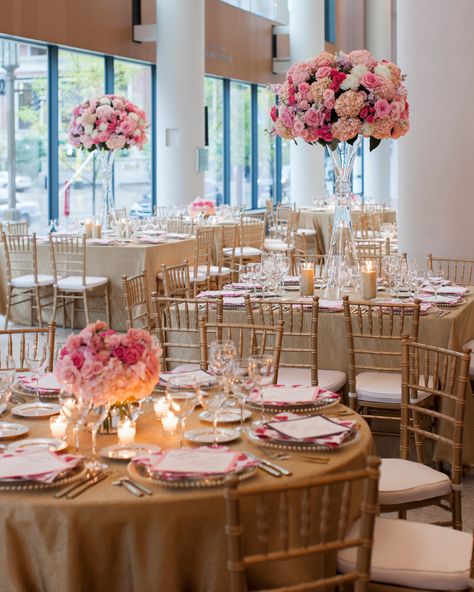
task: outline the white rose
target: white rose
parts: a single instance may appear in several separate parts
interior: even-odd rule
[[[133,135],[138,137],[139,136],[141,135],[141,131],[138,129],[136,130],[135,130]]]
[[[102,131],[106,131],[108,126],[107,123],[103,123],[99,125],[99,130]]]
[[[88,135],[92,134],[93,128],[94,127],[90,124],[88,124],[84,126],[84,129],[85,133],[90,134]]]
[[[365,74],[369,71],[368,70],[366,66],[360,64],[355,66],[351,70],[350,74],[358,79],[359,79]]]
[[[129,116],[132,120],[137,121],[139,120],[139,116],[134,112],[130,112],[132,113],[129,113]]]
[[[93,138],[97,137],[98,133],[99,132],[95,129],[96,130],[93,130],[90,134],[92,138]]]
[[[111,103],[110,99],[106,98],[108,97],[103,97],[102,99],[101,97],[100,104],[103,105],[110,105]]]
[[[386,65],[382,64],[378,64],[374,69],[374,73],[382,77],[390,79],[391,78],[391,74],[390,70]]]
[[[351,89],[356,91],[359,86],[359,79],[351,74],[349,74],[340,85],[341,90],[345,91]]]

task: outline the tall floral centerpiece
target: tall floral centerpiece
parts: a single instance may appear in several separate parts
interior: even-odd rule
[[[309,61],[294,64],[288,71],[284,82],[274,87],[277,97],[277,104],[273,106],[270,113],[273,123],[272,133],[286,139],[301,139],[310,144],[318,143],[327,148],[334,168],[336,206],[327,262],[328,278],[328,290],[335,288],[339,291],[348,275],[340,270],[350,266],[353,276],[359,277],[359,267],[353,237],[351,215],[351,183],[353,163],[362,137],[369,138],[370,151],[374,150],[383,139],[396,139],[406,134],[409,128],[409,108],[407,100],[407,90],[403,82],[405,77],[394,63],[387,61],[376,61],[368,50],[357,50],[347,54],[342,52],[334,54],[324,52]]]
[[[84,102],[74,108],[68,131],[68,140],[74,147],[91,152],[98,149],[102,174],[103,197],[101,217],[103,229],[109,228],[109,220],[114,218],[115,207],[112,186],[112,175],[116,149],[129,149],[135,146],[142,149],[148,138],[147,133],[146,113],[124,97],[115,95],[102,95]]]
[[[207,218],[216,214],[216,207],[214,201],[205,199],[198,196],[188,207],[189,214],[193,219],[201,217],[203,218]]]

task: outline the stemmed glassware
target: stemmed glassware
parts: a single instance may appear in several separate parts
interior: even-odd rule
[[[11,395],[12,388],[15,382],[16,374],[16,366],[14,358],[11,356],[5,356],[0,359],[0,406],[2,407],[7,404]],[[0,435],[3,435],[4,422],[0,421]]]
[[[249,361],[246,359],[235,359],[233,362],[233,378],[231,388],[232,392],[237,399],[240,405],[240,431],[244,432],[244,417],[245,405],[249,397],[255,386],[255,378],[251,373],[249,369]]]
[[[227,400],[227,395],[225,391],[220,388],[205,393],[201,390],[200,402],[203,408],[212,416],[213,422],[212,431],[208,432],[206,428],[200,433],[209,433],[213,438],[213,442],[212,446],[215,447],[218,445],[219,437],[219,431],[217,426],[219,414]]]
[[[233,376],[233,361],[236,356],[236,350],[233,341],[229,340],[211,342],[209,349],[209,371],[218,379],[219,387],[215,393],[211,392],[205,397],[201,397],[201,402],[204,408],[208,410],[213,416],[213,429],[214,439],[213,446],[217,446],[219,433],[217,426],[219,413],[228,397],[230,393]]]
[[[271,384],[272,383],[275,370],[273,356],[269,355],[257,355],[249,357],[249,363],[248,367],[250,375],[255,380],[255,386],[259,388],[259,392],[261,407],[261,416],[260,423],[265,423],[266,421],[264,404],[263,387]]]
[[[427,275],[427,281],[429,285],[432,289],[434,294],[434,303],[436,307],[438,300],[438,292],[440,287],[444,284],[445,280],[445,271],[442,269],[435,270],[428,270]]]
[[[40,405],[39,380],[41,373],[45,370],[47,359],[47,347],[45,343],[41,342],[36,342],[32,343],[27,343],[25,351],[25,357],[24,361],[28,369],[34,373],[36,384],[36,388],[35,405]]]
[[[97,456],[97,434],[100,427],[108,415],[110,407],[109,401],[99,404],[91,402],[89,405],[85,401],[84,421],[87,427],[91,431],[92,441],[92,450],[91,457],[87,463],[88,469],[92,471],[98,471],[103,469],[106,465],[100,462]]]
[[[179,418],[180,434],[180,447],[183,448],[183,436],[187,418],[192,414],[198,401],[198,386],[196,381],[193,377],[177,376],[169,378],[167,386],[167,396],[170,404],[170,408],[175,415]]]
[[[74,446],[76,454],[79,450],[79,427],[83,424],[85,419],[84,415],[88,410],[88,405],[84,400],[84,399],[74,393],[70,393],[64,390],[61,390],[58,397],[61,408],[61,413],[68,423],[72,425]]]
[[[290,256],[283,254],[275,254],[275,261],[278,274],[278,280],[277,289],[280,294],[283,294],[284,290],[284,282],[285,278],[289,271],[290,267]]]

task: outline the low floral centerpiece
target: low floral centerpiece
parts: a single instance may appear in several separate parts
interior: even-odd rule
[[[216,208],[215,203],[211,200],[204,199],[199,197],[197,197],[189,206],[188,210],[190,215],[192,218],[199,217],[203,217],[207,218],[216,214]]]
[[[77,105],[73,110],[73,115],[68,128],[68,142],[76,148],[91,152],[97,150],[100,157],[103,176],[103,191],[102,224],[107,228],[110,217],[115,209],[112,190],[112,175],[114,159],[116,150],[136,148],[142,149],[148,139],[146,113],[122,95],[102,95]]]
[[[300,139],[310,144],[319,143],[327,148],[332,160],[335,177],[336,208],[328,257],[329,280],[327,286],[337,285],[340,266],[349,264],[353,269],[353,275],[358,275],[358,264],[352,235],[351,212],[351,179],[353,163],[362,137],[368,138],[370,150],[376,149],[383,139],[398,139],[409,131],[409,106],[407,100],[407,91],[400,68],[392,62],[383,60],[377,61],[368,50],[357,50],[349,53],[340,52],[333,54],[324,51],[312,60],[292,64],[283,83],[272,87],[277,97],[277,104],[271,108],[270,116],[273,122],[271,133],[296,142]]]
[[[100,405],[108,402],[112,405],[123,404],[130,401],[139,401],[151,393],[159,378],[161,348],[155,345],[149,332],[139,329],[129,329],[126,334],[120,334],[108,328],[104,322],[99,321],[86,326],[79,334],[70,336],[61,350],[55,372],[58,380],[68,392],[76,393],[93,404]]]

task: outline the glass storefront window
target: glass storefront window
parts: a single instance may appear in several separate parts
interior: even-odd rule
[[[231,164],[230,197],[231,205],[242,206],[246,209],[250,209],[252,204],[251,161],[251,86],[247,84],[232,81],[230,87],[230,146]]]
[[[224,139],[223,94],[223,80],[206,76],[205,83],[205,104],[207,107],[208,143],[208,169],[205,173],[205,184],[204,197],[214,200],[218,206],[223,203],[224,197]]]
[[[258,208],[265,208],[267,198],[275,202],[276,197],[275,184],[276,177],[275,164],[275,138],[269,135],[268,131],[271,127],[272,123],[269,114],[272,106],[275,102],[275,95],[265,87],[258,87],[257,92],[258,115],[257,113],[258,128]]]

